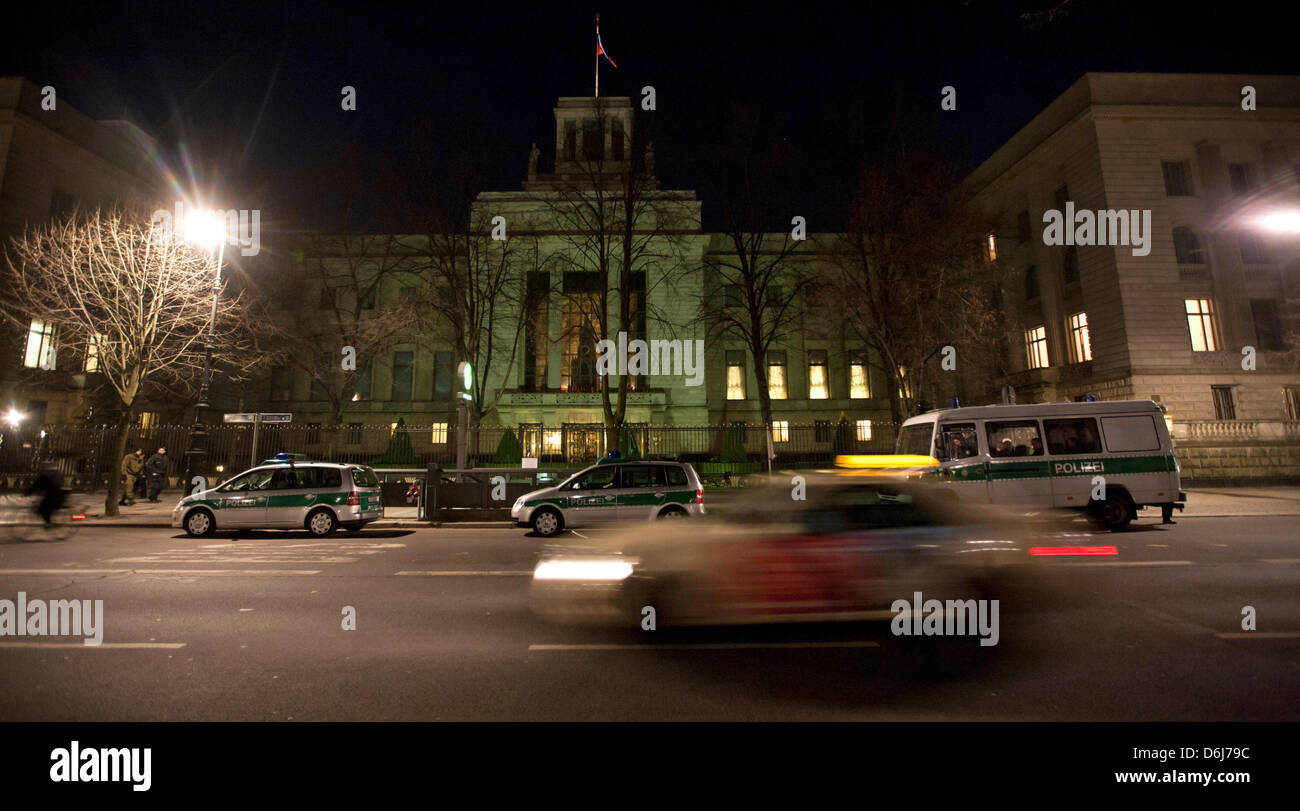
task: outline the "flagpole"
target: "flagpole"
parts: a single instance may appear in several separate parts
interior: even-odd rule
[[[600,55],[598,48],[595,55],[595,97],[599,98],[599,77]],[[599,42],[599,15],[597,12],[596,17],[596,33]]]

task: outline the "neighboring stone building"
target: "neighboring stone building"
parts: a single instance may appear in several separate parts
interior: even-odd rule
[[[45,109],[49,94],[23,78],[0,78],[0,239],[4,244],[27,229],[80,207],[95,207],[118,201],[158,199],[161,180],[152,157],[157,148],[153,139],[128,121],[94,121],[55,95],[54,109]],[[61,348],[53,371],[40,368],[59,338],[41,324],[32,324],[26,333],[0,326],[0,412],[16,411],[27,425],[77,421],[85,409],[86,372],[94,370],[94,361],[74,347]]]
[[[1019,371],[1008,380],[1020,401],[1149,398],[1166,405],[1186,460],[1223,456],[1240,460],[1238,469],[1213,468],[1214,477],[1237,477],[1263,465],[1276,475],[1300,476],[1300,458],[1293,449],[1300,438],[1300,163],[1300,77],[1087,73],[968,176],[964,186],[998,225],[989,246],[1008,274],[1003,296],[1012,329],[1007,339]],[[1114,244],[1119,219],[1105,216],[1112,244],[1063,244],[1053,244],[1044,213],[1129,210],[1128,243],[1134,243],[1133,226],[1151,230],[1137,234],[1145,244]],[[1257,109],[1243,110],[1243,88],[1249,86]],[[1240,449],[1251,445],[1253,462]]]

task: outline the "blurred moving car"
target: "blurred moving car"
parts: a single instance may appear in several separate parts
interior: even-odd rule
[[[612,454],[596,464],[576,473],[557,486],[526,493],[513,504],[511,515],[519,527],[531,527],[539,536],[550,537],[567,528],[620,521],[626,521],[685,518],[704,515],[703,485],[697,473],[688,462],[624,461]]]
[[[329,536],[340,526],[350,531],[358,531],[368,523],[383,517],[382,495],[378,475],[365,465],[299,461],[293,456],[283,454],[235,477],[218,486],[181,499],[172,512],[172,527],[183,528],[191,537],[207,537],[217,530],[270,528],[305,529],[315,536]]]
[[[654,606],[657,625],[723,625],[776,622],[889,619],[891,603],[919,591],[941,598],[981,598],[1030,559],[1027,552],[1032,531],[1022,519],[995,508],[964,504],[940,487],[917,481],[813,473],[806,477],[807,501],[794,500],[788,488],[758,486],[723,518],[686,524],[661,524],[631,529],[609,538],[547,543],[534,570],[530,600],[535,614],[548,621],[636,626],[645,606]]]

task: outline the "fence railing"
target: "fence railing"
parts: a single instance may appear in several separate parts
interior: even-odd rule
[[[326,427],[310,425],[261,425],[254,448],[252,425],[221,424],[208,427],[207,475],[218,478],[231,475],[280,452],[302,453],[318,459],[394,468],[455,467],[458,430],[454,424],[414,428],[377,425]],[[119,472],[121,459],[115,456],[118,428],[111,426],[48,425],[39,428],[0,429],[0,485],[12,486],[35,473],[45,460],[56,464],[71,487],[98,488]],[[540,466],[569,467],[588,465],[611,449],[602,424],[567,424],[560,426],[483,426],[467,430],[467,464],[472,467],[519,464],[519,457],[537,458]],[[728,462],[737,464],[765,462],[767,445],[763,426],[734,424],[717,426],[625,426],[616,448],[627,458],[675,458],[695,463]],[[865,431],[855,423],[782,425],[774,433],[775,464],[793,465],[830,462],[837,453],[892,453],[895,431],[889,422],[875,422]],[[167,448],[173,478],[183,474],[185,450],[189,447],[190,426],[176,425],[132,430],[127,448],[141,448],[147,457],[160,447]]]
[[[1174,439],[1195,442],[1262,442],[1295,441],[1300,440],[1300,421],[1291,420],[1281,421],[1249,420],[1187,420],[1174,422]]]

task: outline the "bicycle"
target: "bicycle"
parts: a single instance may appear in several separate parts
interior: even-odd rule
[[[74,535],[80,524],[80,517],[74,518],[73,510],[66,505],[54,511],[48,524],[38,512],[39,498],[16,495],[0,496],[0,541],[7,543],[53,541],[63,541]]]

